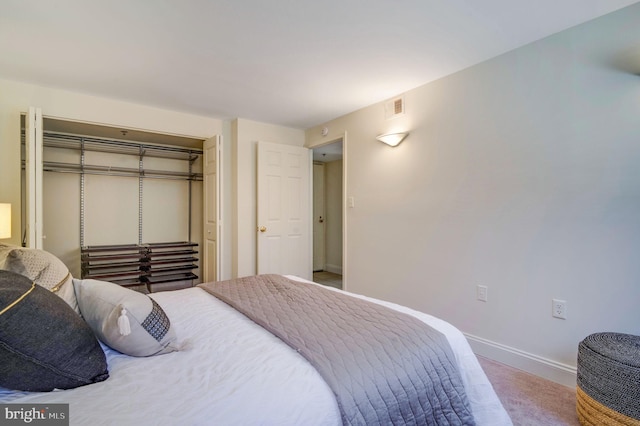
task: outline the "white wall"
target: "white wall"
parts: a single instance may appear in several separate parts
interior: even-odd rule
[[[256,218],[257,212],[256,172],[257,160],[257,142],[262,141],[303,147],[305,139],[305,131],[243,119],[236,119],[231,123],[232,174],[232,215],[234,222],[232,226],[232,277],[238,277],[256,274],[257,230]]]
[[[354,197],[356,207],[347,210],[347,279],[349,291],[398,302],[443,318],[469,334],[476,350],[568,384],[575,372],[577,344],[588,334],[602,330],[640,334],[640,151],[640,5],[635,5],[498,57],[404,94],[406,115],[385,121],[383,104],[376,104],[306,131],[307,140],[317,141],[321,126],[331,129],[324,141],[348,132],[347,195]],[[374,135],[395,130],[410,130],[410,137],[394,149],[377,142]],[[568,320],[551,318],[551,298],[567,300]],[[488,285],[488,303],[475,300],[477,284]],[[635,73],[628,72],[635,59]]]

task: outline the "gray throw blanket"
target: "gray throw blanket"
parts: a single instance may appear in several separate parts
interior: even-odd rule
[[[261,275],[219,282],[204,283],[199,286],[236,309],[281,339],[305,357],[318,371],[334,392],[345,425],[471,425],[475,424],[452,351],[444,335],[414,317],[377,304],[317,286],[294,281],[280,275]]]

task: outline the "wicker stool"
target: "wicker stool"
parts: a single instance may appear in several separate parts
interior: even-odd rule
[[[603,425],[623,425],[640,426],[640,336],[617,333],[596,333],[587,337],[579,344],[577,366],[577,412],[579,420],[582,425],[598,426]]]

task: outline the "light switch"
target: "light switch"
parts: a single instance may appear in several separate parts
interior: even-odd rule
[[[349,196],[348,199],[348,207],[350,208],[354,208],[355,204],[354,198],[353,196]]]

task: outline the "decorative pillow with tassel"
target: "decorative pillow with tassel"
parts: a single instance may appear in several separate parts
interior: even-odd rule
[[[122,353],[133,356],[143,357],[163,354],[179,350],[176,335],[166,314],[156,301],[146,295],[109,282],[90,279],[73,279],[76,296],[81,314],[97,336],[103,343]]]

